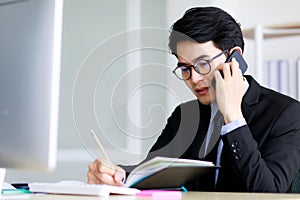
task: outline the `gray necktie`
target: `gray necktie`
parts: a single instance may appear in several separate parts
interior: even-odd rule
[[[224,120],[223,116],[219,110],[218,110],[215,115],[213,119],[212,124],[209,125],[213,127],[209,127],[208,132],[200,149],[199,154],[199,158],[205,158],[206,156],[213,148],[217,143],[220,137],[220,135],[221,129],[224,124]],[[211,134],[210,132],[211,130]]]
[[[217,155],[216,164],[216,166],[220,166],[221,152],[222,154],[223,145],[223,141],[221,140],[219,141],[221,129],[224,124],[224,119],[222,114],[218,109],[213,119],[212,123],[209,128],[203,143],[199,152],[199,158],[205,158],[208,153],[213,149],[219,140]],[[215,178],[215,185],[216,185],[218,178],[219,173],[219,169],[216,169]],[[208,141],[208,146],[207,144]],[[211,134],[210,132],[211,130]]]
[[[217,133],[216,134],[218,133],[220,137],[220,135],[222,126],[224,125],[224,120],[223,116],[220,112],[219,110],[217,113],[218,114],[219,112],[219,115],[217,119],[216,120],[216,124],[218,124],[213,127],[216,128]],[[217,157],[216,162],[216,166],[220,166],[222,150],[223,148],[223,142],[221,138],[218,145]],[[219,169],[216,169],[215,178],[215,186],[217,183],[219,173]],[[217,117],[216,115],[215,119]]]

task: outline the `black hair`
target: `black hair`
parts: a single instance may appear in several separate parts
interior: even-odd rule
[[[190,40],[195,41],[199,43],[205,43],[203,42],[213,41],[216,47],[222,50],[229,50],[234,47],[239,46],[244,52],[244,42],[242,32],[239,23],[230,15],[226,12],[219,8],[215,7],[196,7],[190,9],[186,11],[182,18],[176,21],[171,28],[171,32],[169,38],[169,47],[172,53],[177,56],[177,51],[176,47],[178,42],[186,40]]]

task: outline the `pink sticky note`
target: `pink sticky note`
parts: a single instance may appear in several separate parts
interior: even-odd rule
[[[161,190],[160,190],[143,190],[135,195],[138,197],[150,197],[151,199],[152,200],[181,200],[182,198],[182,192],[180,191]]]

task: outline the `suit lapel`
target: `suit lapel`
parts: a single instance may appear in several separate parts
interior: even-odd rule
[[[245,119],[247,122],[249,124],[255,115],[255,113],[256,113],[254,109],[252,109],[252,105],[258,104],[261,93],[261,89],[260,86],[251,76],[247,75],[245,75],[246,78],[249,84],[249,87],[246,93],[243,98],[242,105],[241,104],[243,114]]]

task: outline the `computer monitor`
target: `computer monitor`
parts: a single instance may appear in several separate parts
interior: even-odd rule
[[[63,0],[0,0],[0,108],[0,168],[27,169],[35,171],[48,171],[55,168],[56,163],[58,125],[61,54],[62,21],[63,16]]]

